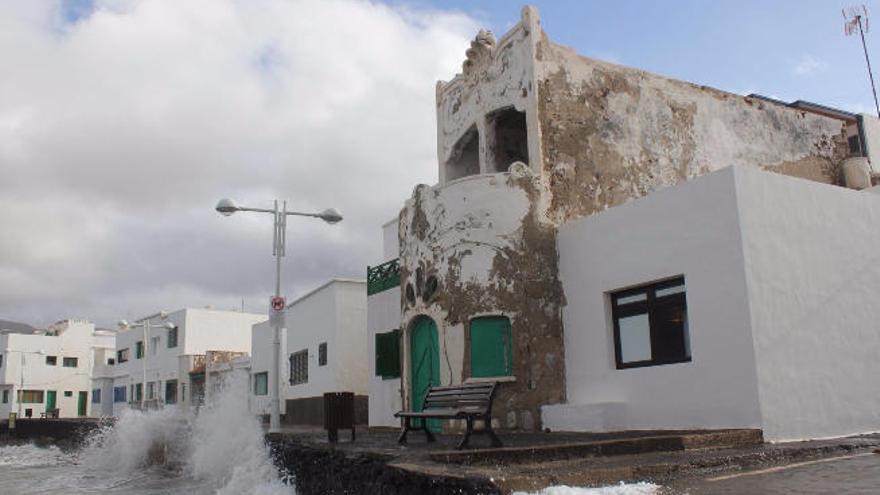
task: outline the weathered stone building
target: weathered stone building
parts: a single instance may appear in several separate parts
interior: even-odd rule
[[[417,186],[399,215],[401,393],[404,408],[417,407],[428,383],[447,384],[486,379],[503,381],[494,409],[501,428],[541,429],[541,407],[566,402],[566,360],[572,357],[566,346],[562,311],[567,302],[560,276],[557,231],[562,225],[731,165],[770,171],[833,185],[858,188],[870,186],[870,137],[878,129],[876,121],[810,104],[787,104],[757,96],[745,97],[579,56],[573,50],[553,43],[542,30],[536,9],[526,6],[520,22],[499,39],[482,30],[467,51],[462,73],[436,86],[439,184]]]

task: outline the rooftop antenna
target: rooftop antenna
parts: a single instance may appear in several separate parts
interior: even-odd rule
[[[869,31],[869,25],[866,6],[862,5],[860,6],[852,6],[842,11],[845,20],[844,29],[847,36],[854,34],[858,30],[861,38],[874,99],[875,103],[875,108],[880,118],[880,104],[878,104],[877,94],[869,58],[866,45],[864,33]]]

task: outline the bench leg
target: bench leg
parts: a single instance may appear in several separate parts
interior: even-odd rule
[[[497,448],[503,447],[503,445],[499,438],[497,437],[491,424],[491,417],[488,417],[484,420],[485,424],[485,430],[486,434],[490,437],[491,445],[492,447]]]
[[[427,420],[423,420],[422,423],[422,427],[424,430],[426,436],[427,442],[431,443],[436,442],[436,438],[434,434],[430,431],[428,427]]]
[[[464,448],[469,447],[469,439],[473,432],[473,419],[469,417],[466,420],[466,431],[463,438],[460,442],[457,447],[458,450],[462,450]]]
[[[410,429],[410,418],[406,417],[404,419],[404,427],[398,439],[398,445],[407,445],[407,434]]]

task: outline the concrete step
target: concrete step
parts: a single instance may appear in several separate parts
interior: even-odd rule
[[[763,435],[760,429],[732,429],[683,432],[651,432],[641,436],[627,436],[602,440],[579,442],[556,443],[540,445],[516,446],[456,451],[449,450],[433,452],[427,456],[434,462],[463,465],[528,463],[602,456],[613,456],[659,452],[669,452],[711,448],[740,447],[763,444]]]

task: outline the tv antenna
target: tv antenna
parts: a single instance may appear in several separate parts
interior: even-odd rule
[[[845,20],[844,29],[846,36],[854,34],[857,30],[860,35],[864,52],[876,110],[879,118],[880,116],[880,104],[878,104],[877,94],[865,40],[865,32],[869,31],[869,25],[866,7],[863,5],[859,6],[853,6],[841,11]]]

